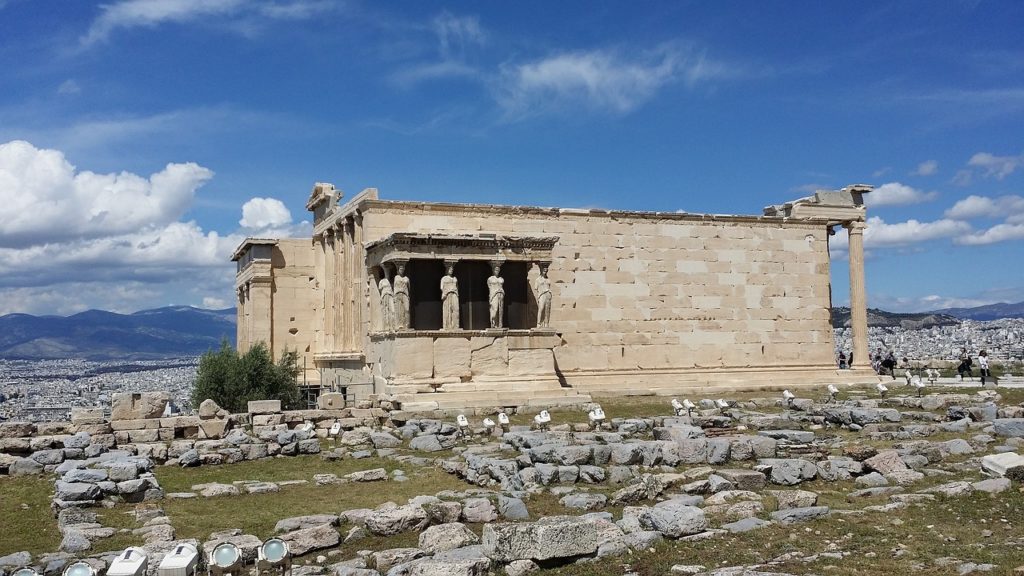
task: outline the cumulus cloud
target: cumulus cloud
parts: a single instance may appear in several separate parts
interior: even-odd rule
[[[496,98],[510,117],[522,117],[560,107],[583,105],[593,109],[625,114],[634,110],[652,98],[661,88],[670,83],[681,81],[691,86],[704,81],[732,76],[736,72],[722,63],[711,60],[703,54],[668,45],[638,56],[626,56],[615,51],[603,50],[581,51],[556,54],[532,62],[504,66],[496,91]]]
[[[69,313],[92,307],[123,311],[171,303],[196,303],[219,294],[230,294],[234,273],[228,257],[244,237],[239,231],[227,234],[203,230],[196,222],[180,220],[192,205],[196,190],[214,174],[195,163],[173,164],[147,178],[128,172],[101,174],[75,168],[59,150],[37,148],[25,141],[11,141],[0,146],[0,312]],[[254,222],[276,223],[285,219],[274,211],[274,202],[265,202],[270,208],[250,216]]]
[[[879,217],[870,217],[867,222],[867,227],[864,234],[864,243],[866,248],[880,248],[903,247],[944,238],[951,238],[970,233],[972,229],[969,223],[948,219],[944,219],[928,222],[922,222],[915,219],[894,223],[888,223]],[[845,251],[849,245],[847,235],[841,228],[830,240],[830,247],[840,251]]]
[[[1024,197],[1017,195],[1006,195],[995,198],[977,195],[971,195],[956,202],[953,207],[945,211],[945,217],[960,220],[967,220],[977,218],[1005,218],[1011,222],[1024,222]]]
[[[249,200],[242,206],[242,218],[238,223],[244,228],[255,230],[285,226],[291,223],[292,217],[290,212],[282,201],[272,198],[263,198],[257,197]]]
[[[147,178],[126,172],[105,174],[77,170],[58,150],[39,149],[24,140],[0,144],[0,247],[23,246],[42,241],[57,242],[73,238],[108,236],[135,230],[145,226],[168,224],[180,218],[190,206],[196,190],[213,176],[213,172],[195,163],[171,164]]]
[[[1024,239],[1024,224],[1017,224],[1003,223],[991,227],[986,230],[961,236],[954,240],[957,244],[973,246],[974,245],[984,245],[998,243],[1007,241]]]
[[[995,178],[1001,180],[1013,173],[1019,167],[1024,164],[1024,154],[1017,156],[998,156],[985,152],[974,154],[968,162],[968,166],[975,167],[981,169],[985,177]]]
[[[928,160],[919,164],[915,171],[911,173],[912,175],[923,176],[927,176],[934,175],[938,169],[938,162],[935,160]]]
[[[937,196],[937,192],[925,192],[898,182],[891,182],[879,186],[866,196],[865,200],[868,205],[874,207],[888,205],[895,205],[914,204],[928,201],[933,199]]]

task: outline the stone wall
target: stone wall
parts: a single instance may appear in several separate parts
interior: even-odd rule
[[[725,371],[735,371],[738,382],[793,373],[823,371],[834,373],[832,331],[829,321],[829,263],[826,228],[822,225],[759,218],[613,213],[561,210],[524,210],[369,201],[364,203],[363,218],[365,240],[369,242],[399,231],[465,233],[490,232],[507,235],[558,235],[549,274],[553,290],[551,325],[564,342],[553,350],[557,368],[571,386],[620,390],[624,381],[642,387],[649,381],[667,378],[723,381]],[[450,355],[435,355],[434,373],[445,373]],[[511,377],[513,361],[511,353],[504,358]],[[369,358],[380,356],[370,346]],[[529,279],[538,273],[534,266]]]

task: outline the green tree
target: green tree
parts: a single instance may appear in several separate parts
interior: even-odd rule
[[[225,340],[218,351],[209,351],[201,357],[191,398],[192,404],[196,408],[206,399],[212,399],[220,406],[232,412],[245,412],[249,400],[281,399],[283,409],[299,408],[300,395],[295,381],[300,371],[295,352],[286,350],[279,361],[275,364],[266,346],[262,343],[255,344],[244,354],[240,354]]]

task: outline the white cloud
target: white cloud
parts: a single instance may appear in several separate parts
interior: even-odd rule
[[[652,98],[659,89],[672,82],[682,81],[690,85],[712,79],[732,76],[736,73],[721,63],[715,62],[698,53],[682,50],[674,46],[664,46],[637,57],[628,57],[614,51],[598,50],[563,53],[547,57],[530,63],[504,66],[496,91],[496,97],[508,116],[515,118],[533,115],[553,109],[581,105],[594,109],[623,114],[631,112]]]
[[[956,202],[953,207],[945,211],[945,217],[960,220],[967,220],[977,218],[1005,218],[1011,222],[1021,221],[1024,217],[1024,197],[1016,195],[1007,195],[994,198],[976,195],[971,195]]]
[[[1008,241],[1024,239],[1024,224],[1016,224],[1003,223],[994,226],[988,229],[983,231],[965,235],[955,239],[955,243],[963,245],[985,245]]]
[[[997,303],[1001,300],[988,297],[962,297],[933,294],[921,296],[893,296],[885,294],[871,294],[870,306],[880,308],[888,311],[909,313],[934,311],[948,308],[973,307]]]
[[[893,205],[914,204],[928,201],[933,199],[937,196],[937,192],[924,192],[909,186],[896,182],[891,182],[882,185],[876,188],[870,193],[865,196],[865,201],[869,206],[874,207],[886,205]]]
[[[454,57],[464,57],[467,49],[471,46],[485,44],[486,35],[477,17],[473,16],[456,16],[446,11],[436,17],[433,22],[433,28],[438,38],[440,52],[445,61]]]
[[[968,163],[969,166],[976,167],[982,169],[985,177],[993,177],[1000,181],[1011,174],[1019,167],[1024,164],[1024,154],[1017,156],[997,156],[983,151],[972,156]]]
[[[58,86],[57,90],[58,94],[65,95],[72,95],[80,93],[81,89],[78,83],[73,79],[68,79],[63,82]]]
[[[116,2],[100,5],[101,13],[92,23],[86,34],[80,38],[80,45],[85,48],[106,40],[117,30],[144,27],[151,28],[166,23],[182,23],[219,17],[253,18],[258,17],[275,20],[298,20],[311,18],[332,8],[336,3],[332,0],[293,0],[286,2],[239,0],[121,0]]]
[[[256,230],[286,226],[292,223],[292,215],[282,201],[272,198],[256,198],[249,199],[242,207],[242,218],[238,223],[244,228]]]
[[[881,248],[902,247],[925,242],[962,235],[971,232],[972,228],[968,223],[947,219],[942,219],[930,222],[923,222],[913,219],[896,223],[888,223],[879,217],[870,217],[867,222],[867,227],[864,233],[864,241],[865,247],[874,249]],[[848,246],[848,239],[847,234],[841,227],[834,236],[830,238],[830,248],[840,251],[845,251]]]
[[[0,247],[22,246],[38,242],[58,242],[69,239],[110,236],[136,230],[142,227],[167,224],[180,218],[191,204],[195,191],[213,176],[213,172],[194,163],[168,164],[163,170],[145,178],[132,173],[104,174],[76,170],[59,150],[39,149],[24,140],[0,144]]]
[[[218,297],[208,297],[203,298],[201,307],[207,309],[223,309],[227,308],[232,305],[226,299]]]
[[[923,176],[929,176],[937,173],[938,167],[938,162],[935,160],[928,160],[919,164],[916,170],[911,173],[912,175]]]

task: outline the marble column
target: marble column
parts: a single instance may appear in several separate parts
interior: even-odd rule
[[[353,226],[350,218],[346,218],[343,222],[341,230],[345,257],[344,263],[345,277],[343,287],[343,298],[344,314],[342,327],[344,351],[352,351],[355,347],[355,331],[354,320],[355,300],[354,296],[357,273],[356,260],[353,255],[352,230]]]
[[[316,305],[315,320],[315,352],[317,353],[325,351],[325,345],[324,324],[326,316],[325,313],[325,284],[326,280],[325,261],[325,243],[323,235],[317,235],[313,237],[314,247],[315,271],[315,301]]]
[[[340,226],[335,227],[335,249],[334,253],[335,263],[335,271],[334,288],[335,292],[334,303],[335,314],[332,319],[333,331],[335,335],[335,350],[345,350],[345,336],[343,328],[343,317],[345,313],[344,300],[344,287],[347,280],[347,275],[344,268],[345,256],[343,242],[343,232]]]
[[[365,253],[363,245],[363,218],[361,213],[357,211],[353,214],[352,245],[351,258],[355,259],[353,279],[354,299],[356,304],[353,308],[353,351],[364,351],[364,337],[369,331],[364,324],[364,312],[368,306],[367,294],[368,290],[365,261]],[[357,276],[356,271],[363,276]]]
[[[870,367],[865,284],[863,237],[866,224],[860,221],[852,221],[843,224],[848,231],[851,323],[853,349],[852,356],[852,366],[859,368],[866,368]]]
[[[244,287],[240,286],[236,289],[237,296],[236,313],[236,347],[239,352],[247,351],[248,345],[246,341],[245,310],[245,292]]]
[[[334,352],[336,348],[333,319],[335,314],[336,271],[335,266],[336,261],[335,254],[335,236],[332,229],[328,229],[325,234],[326,249],[325,254],[325,297],[324,310],[325,314],[323,324],[325,336],[325,351]]]

